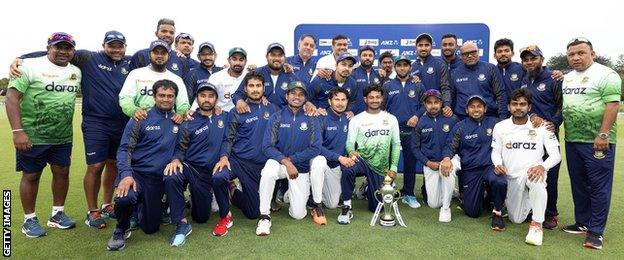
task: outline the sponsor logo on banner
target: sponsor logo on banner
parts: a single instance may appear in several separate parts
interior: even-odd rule
[[[331,54],[332,50],[323,50],[319,52],[319,56],[324,56],[330,54]]]
[[[384,40],[380,42],[380,45],[385,46],[389,46],[398,45],[399,43],[399,41],[397,40]]]
[[[373,46],[379,46],[379,39],[359,39],[359,45],[362,46],[368,45]]]
[[[432,49],[431,54],[432,56],[436,56],[437,57],[442,55],[441,49]]]
[[[358,55],[358,50],[356,49],[349,49],[347,50],[351,55],[356,56]]]
[[[398,56],[400,53],[399,49],[380,49],[379,53],[382,53],[387,51],[391,53],[394,56]]]
[[[400,43],[402,43],[399,45],[404,46],[415,46],[416,44],[416,43],[415,39],[401,39]]]
[[[332,39],[319,39],[319,46],[331,46],[332,44]]]
[[[410,56],[412,56],[416,55],[415,51],[413,50],[403,50],[401,53],[401,55]]]

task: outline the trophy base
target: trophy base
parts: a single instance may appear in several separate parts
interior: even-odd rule
[[[380,225],[383,227],[392,227],[396,225],[396,221],[394,220],[385,220],[381,219],[380,221]]]

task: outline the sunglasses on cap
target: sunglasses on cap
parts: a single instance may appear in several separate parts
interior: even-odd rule
[[[577,37],[572,39],[568,42],[567,47],[568,48],[573,45],[575,45],[581,43],[585,43],[589,45],[591,47],[592,45],[591,40],[590,42],[587,38],[581,37]]]

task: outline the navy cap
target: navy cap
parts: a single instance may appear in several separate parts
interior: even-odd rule
[[[154,50],[155,48],[160,46],[161,47],[165,48],[167,51],[167,52],[171,51],[169,44],[164,41],[160,40],[156,40],[151,42],[149,50],[150,50],[150,52]]]
[[[429,97],[435,97],[441,100],[441,94],[438,90],[434,89],[430,89],[426,91],[425,91],[422,96],[422,101],[424,101]]]
[[[422,40],[424,39],[430,41],[428,42],[433,43],[433,39],[431,35],[427,33],[423,33],[419,34],[416,38],[416,43],[417,43]]]
[[[471,104],[470,103],[473,99],[477,99],[481,101],[485,107],[486,103],[484,99],[481,95],[473,95],[469,97],[467,104]]]
[[[215,86],[211,83],[203,82],[197,88],[196,92],[196,96],[201,92],[205,90],[213,90],[217,96],[218,98],[218,93]]]
[[[359,50],[358,51],[358,55],[361,55],[362,52],[368,50],[373,52],[373,54],[375,54],[375,50],[373,46],[369,45],[364,45],[366,46],[361,46]]]
[[[285,55],[285,49],[283,45],[279,43],[275,42],[276,43],[272,43],[268,45],[267,50],[267,54],[273,49],[277,48],[280,49]]]
[[[103,43],[106,44],[116,41],[118,41],[124,44],[126,43],[126,39],[124,35],[117,31],[113,30],[105,33],[105,37],[104,38]]]
[[[305,86],[303,82],[299,81],[291,81],[287,86],[287,93],[296,88],[299,88],[303,90],[306,94],[307,96],[307,91]]]
[[[74,48],[76,44],[75,41],[71,35],[63,32],[56,32],[49,36],[47,43],[49,45],[55,45],[62,42],[65,42],[69,44]]]
[[[178,34],[175,38],[175,42],[177,43],[181,38],[192,40],[190,41],[194,43],[194,39],[190,34],[186,33],[182,33]]]
[[[217,53],[216,52],[214,45],[209,42],[204,42],[199,45],[198,51],[199,51],[200,53],[203,48],[209,48],[213,53]]]
[[[338,63],[346,59],[350,59],[352,60],[354,64],[358,62],[357,61],[356,59],[351,53],[347,52],[341,52],[336,60],[336,63]]]
[[[247,57],[247,53],[246,52],[243,48],[239,47],[233,47],[235,48],[231,48],[228,53],[228,57],[230,57],[237,53],[238,53],[242,54],[245,58]]]
[[[539,56],[543,57],[543,53],[542,52],[537,45],[531,45],[520,49],[520,57],[522,58],[528,54],[530,53],[531,54],[534,56]]]
[[[401,56],[396,56],[393,60],[393,61],[395,65],[400,61],[407,61],[408,64],[411,65],[411,61],[409,57],[405,55],[399,55]]]

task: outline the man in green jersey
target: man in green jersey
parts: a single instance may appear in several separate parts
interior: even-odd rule
[[[615,71],[601,64],[594,62],[595,53],[591,42],[584,38],[575,38],[567,44],[567,60],[573,71],[566,74],[562,86],[567,166],[570,178],[575,211],[575,224],[563,227],[564,232],[578,234],[586,234],[584,246],[590,248],[601,249],[603,244],[602,237],[606,224],[611,198],[613,179],[617,127],[616,122],[621,92],[621,79]]]
[[[46,235],[46,231],[41,227],[35,213],[35,207],[40,177],[46,164],[50,164],[53,176],[52,181],[53,207],[51,216],[47,222],[47,226],[66,229],[75,227],[75,222],[64,213],[64,206],[69,184],[69,172],[73,133],[72,123],[76,94],[80,87],[81,77],[81,72],[79,68],[69,63],[75,52],[75,42],[72,36],[65,33],[59,32],[51,35],[48,39],[47,56],[24,60],[21,68],[21,76],[13,79],[9,82],[6,100],[6,111],[12,129],[14,145],[16,149],[16,170],[23,172],[20,184],[20,196],[25,216],[22,231],[26,236],[32,238]]]
[[[386,175],[394,179],[396,174],[399,157],[401,150],[398,121],[396,117],[381,109],[383,102],[383,93],[380,85],[370,85],[364,91],[364,100],[367,106],[367,110],[353,117],[349,123],[346,145],[346,151],[356,164],[351,167],[341,166],[342,175],[341,180],[343,205],[341,213],[338,217],[338,224],[349,224],[352,217],[351,197],[354,189],[356,176],[367,176],[369,187],[367,191],[368,208],[372,213],[378,204],[374,194],[381,186]]]

